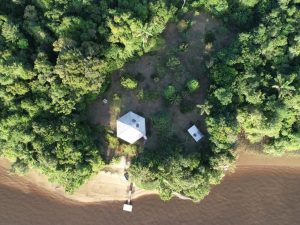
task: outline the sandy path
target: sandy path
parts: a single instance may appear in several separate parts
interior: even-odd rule
[[[271,158],[265,159],[265,157],[245,154],[241,154],[235,173],[228,175],[220,185],[214,187],[210,195],[197,205],[191,202],[175,199],[165,203],[159,200],[158,196],[148,196],[140,198],[134,201],[134,212],[130,214],[121,211],[122,202],[104,202],[97,204],[78,203],[30,183],[28,180],[19,177],[8,175],[6,168],[0,166],[0,225],[44,225],[48,224],[93,225],[98,224],[109,225],[122,224],[159,225],[170,224],[175,225],[179,224],[234,225],[260,224],[265,225],[293,225],[299,224],[300,218],[300,158]]]

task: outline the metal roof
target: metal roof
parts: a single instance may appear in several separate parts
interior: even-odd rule
[[[195,125],[194,125],[188,129],[189,134],[193,137],[193,139],[197,142],[203,138],[203,135]]]
[[[143,137],[146,138],[146,131],[145,118],[142,117],[130,111],[126,114],[121,117],[117,120],[117,137],[122,139],[131,144],[135,143],[138,140]]]

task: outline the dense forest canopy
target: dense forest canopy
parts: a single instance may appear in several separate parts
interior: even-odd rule
[[[159,35],[176,12],[180,14],[195,8],[204,8],[216,16],[220,17],[227,25],[243,32],[230,48],[225,49],[216,56],[214,64],[210,69],[212,84],[206,106],[212,106],[207,121],[208,130],[210,134],[211,148],[208,154],[187,155],[172,137],[168,137],[168,144],[163,146],[165,154],[154,154],[159,150],[146,151],[136,158],[130,171],[136,182],[145,187],[158,189],[164,199],[169,199],[175,191],[197,200],[202,199],[209,191],[209,186],[220,181],[229,165],[233,162],[234,156],[231,150],[236,141],[238,132],[242,130],[251,142],[265,141],[265,152],[279,154],[286,150],[297,150],[300,138],[299,133],[300,95],[299,90],[300,18],[298,1],[286,0],[275,1],[269,0],[203,0],[187,1],[182,9],[183,1],[151,0],[107,0],[103,1],[91,0],[80,1],[56,0],[1,0],[0,8],[0,154],[14,161],[13,171],[24,172],[30,167],[37,168],[49,177],[51,181],[61,184],[69,191],[73,191],[83,183],[95,172],[99,171],[104,164],[101,154],[101,143],[93,137],[95,133],[85,120],[83,115],[87,104],[105,91],[108,84],[108,76],[114,71],[120,68],[132,57],[139,56],[156,48],[160,41]]]
[[[264,151],[271,154],[279,155],[287,151],[299,150],[300,144],[300,113],[299,109],[300,97],[300,22],[300,11],[295,5],[288,1],[280,1],[279,7],[271,11],[254,30],[248,33],[241,33],[236,41],[230,47],[219,53],[216,57],[215,65],[210,70],[213,83],[210,92],[209,103],[214,106],[209,119],[207,120],[212,130],[215,125],[211,124],[217,118],[221,118],[244,132],[245,137],[252,143],[264,142]],[[233,125],[230,120],[236,120],[236,124]],[[230,114],[232,118],[222,115]],[[211,134],[214,139],[214,133],[211,129]],[[215,139],[219,139],[218,135]]]
[[[68,191],[72,191],[86,180],[94,171],[98,171],[103,164],[100,154],[101,148],[93,138],[92,130],[81,117],[87,102],[102,92],[107,84],[107,76],[113,71],[123,66],[126,61],[135,55],[141,55],[156,47],[157,35],[161,33],[169,19],[173,16],[176,9],[164,1],[73,1],[56,0],[42,1],[0,1],[0,74],[0,106],[1,110],[0,131],[1,154],[15,161],[13,169],[17,171],[25,171],[30,165],[40,169],[54,181],[64,185]]]

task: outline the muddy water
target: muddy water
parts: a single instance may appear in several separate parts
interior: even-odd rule
[[[159,200],[158,196],[151,196],[143,197],[134,201],[134,210],[132,214],[121,212],[122,202],[105,202],[98,204],[85,204],[73,202],[34,185],[18,177],[8,175],[6,171],[0,171],[0,225],[58,225],[62,224],[79,225],[115,225],[119,224],[142,225],[170,225],[189,224],[244,225],[250,224],[273,225],[292,225],[300,224],[300,167],[266,166],[237,167],[236,173],[226,176],[221,185],[214,187],[210,195],[200,203],[196,204],[186,201],[175,199],[165,203]]]

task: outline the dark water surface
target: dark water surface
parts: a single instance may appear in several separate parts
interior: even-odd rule
[[[163,202],[156,196],[146,196],[134,201],[134,212],[130,214],[122,211],[122,202],[105,202],[97,204],[86,204],[74,202],[30,184],[23,183],[24,188],[10,186],[8,177],[0,179],[0,224],[7,225],[80,225],[115,225],[119,224],[130,225],[194,225],[198,224],[213,225],[251,225],[255,224],[268,225],[300,225],[300,168],[278,167],[257,167],[253,168],[238,168],[236,172],[226,177],[222,184],[214,187],[210,195],[201,202],[196,204],[189,201],[174,199],[168,202]]]

